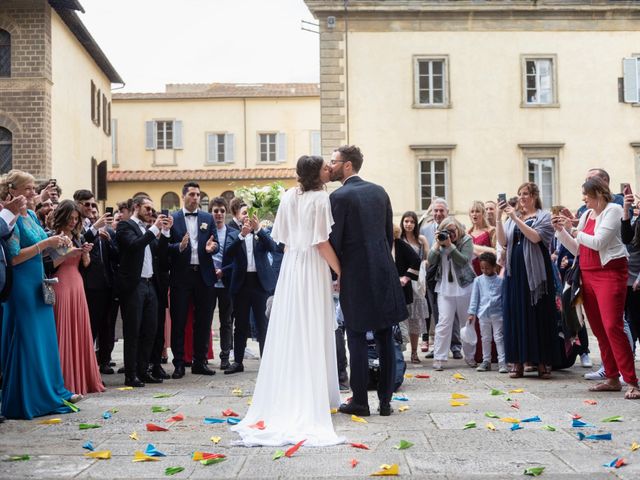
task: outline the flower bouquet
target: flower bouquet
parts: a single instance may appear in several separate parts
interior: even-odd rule
[[[280,203],[281,198],[285,191],[284,185],[280,182],[276,182],[262,187],[243,187],[234,192],[236,196],[242,198],[248,207],[248,213],[250,217],[257,215],[259,219],[274,219]]]

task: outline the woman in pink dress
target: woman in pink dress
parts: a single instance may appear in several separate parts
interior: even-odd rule
[[[93,244],[82,243],[80,233],[82,228],[79,211],[74,201],[64,199],[55,210],[53,221],[53,229],[56,234],[61,234],[70,238],[74,246],[70,248],[59,249],[52,255],[59,283],[54,285],[56,296],[54,311],[61,364],[65,387],[80,394],[100,392],[105,390],[100,374],[93,345],[89,314],[82,278],[78,268],[81,260],[86,267],[90,263],[89,254]]]

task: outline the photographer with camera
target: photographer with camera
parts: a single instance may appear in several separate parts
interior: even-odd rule
[[[435,331],[434,354],[433,370],[441,371],[444,363],[448,360],[448,353],[455,318],[466,319],[475,275],[471,265],[473,254],[473,241],[471,236],[465,233],[463,226],[455,219],[447,217],[439,225],[435,235],[435,240],[428,256],[429,265],[436,265],[436,288],[439,316]],[[469,366],[477,366],[473,359],[476,347],[463,343],[463,351],[465,360]]]

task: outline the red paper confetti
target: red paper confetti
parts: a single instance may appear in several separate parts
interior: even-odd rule
[[[180,413],[174,416],[173,416],[166,420],[166,422],[177,422],[185,420],[183,414],[180,414]]]
[[[517,400],[509,406],[513,407],[512,408],[516,409],[520,409],[520,405],[518,401]]]
[[[625,465],[626,465],[626,460],[623,458],[621,458],[617,460],[614,466],[615,468],[619,468]]]
[[[357,466],[359,462],[355,458],[351,460],[351,467],[354,468]]]
[[[207,453],[203,452],[202,455],[202,459],[205,460],[210,459],[225,458],[227,457],[223,454],[213,453]]]
[[[588,399],[583,401],[585,402],[584,403],[588,405],[597,405],[598,402],[596,400]]]
[[[285,452],[285,456],[290,458],[291,457],[292,457],[303,444],[306,440],[306,439],[299,442],[290,448]]]
[[[239,415],[231,409],[227,409],[222,412],[222,415],[226,417],[239,417]]]
[[[261,420],[254,424],[249,426],[249,428],[257,429],[259,430],[263,430],[266,428],[265,425],[264,421]]]
[[[158,425],[151,423],[147,423],[146,426],[147,431],[168,431],[168,429]]]
[[[360,443],[350,443],[351,446],[355,448],[369,450],[369,447],[364,444]]]
[[[583,417],[579,414],[577,413],[573,413],[571,418],[575,420],[581,419]]]
[[[415,378],[426,379],[430,378],[430,375],[424,374],[417,374],[416,373]]]

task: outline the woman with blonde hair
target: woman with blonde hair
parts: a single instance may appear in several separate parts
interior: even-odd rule
[[[2,415],[15,419],[26,419],[49,414],[70,412],[64,401],[77,402],[81,397],[65,389],[61,369],[52,304],[45,304],[42,287],[44,275],[42,256],[47,250],[71,246],[69,240],[61,235],[47,236],[33,211],[27,210],[17,218],[14,230],[8,242],[8,260],[13,266],[13,289],[4,307],[2,330],[1,364],[3,373]],[[5,199],[23,195],[29,204],[35,195],[35,180],[30,174],[17,170],[12,170],[0,180],[0,198]]]
[[[474,257],[472,263],[473,268],[476,275],[481,275],[479,257],[483,253],[496,253],[495,245],[496,247],[495,228],[488,223],[484,203],[480,201],[474,201],[469,210],[469,216],[471,223],[471,227],[467,233],[473,238],[473,251]]]

